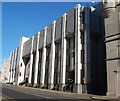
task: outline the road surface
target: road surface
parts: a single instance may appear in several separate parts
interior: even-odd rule
[[[96,99],[101,99],[101,101],[103,101],[104,98],[104,101],[110,101],[110,99],[115,99],[116,101],[116,98],[109,98],[98,96],[87,94],[81,94],[71,93],[65,92],[55,91],[43,89],[37,88],[28,87],[24,86],[18,86],[7,84],[3,84],[2,87],[2,95],[3,99],[15,99],[14,101],[20,100],[20,99],[24,101],[28,100],[32,100],[35,101],[33,100],[45,101],[43,100],[47,101],[45,100],[50,101],[57,101],[55,100],[60,101],[87,101],[85,100],[90,101],[96,101]],[[8,100],[4,100],[2,101],[6,101]]]

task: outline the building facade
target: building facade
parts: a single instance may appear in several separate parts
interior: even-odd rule
[[[104,25],[104,19],[100,13],[101,10],[96,6],[97,7],[89,7],[88,5],[82,6],[78,4],[77,6],[66,13],[55,21],[50,24],[31,38],[22,37],[19,43],[19,47],[12,52],[11,54],[10,77],[10,81],[8,82],[18,85],[22,85],[24,84],[28,86],[37,87],[62,91],[67,91],[79,93],[105,94],[106,92],[106,74],[105,61],[104,31],[104,27],[101,25]]]
[[[1,82],[4,83],[9,83],[9,71],[10,63],[10,59],[6,60],[6,58],[3,62],[1,74]]]
[[[17,74],[16,70],[18,69],[17,64],[18,52],[18,48],[17,48],[11,52],[10,57],[10,61],[9,74],[9,83],[10,83],[14,84],[15,83],[16,75],[17,75],[16,72]]]
[[[111,95],[120,96],[120,37],[120,1],[115,2],[115,1],[110,2],[106,1],[97,5],[93,7],[89,7],[88,5],[82,6],[78,4],[77,6],[66,13],[55,21],[50,24],[31,38],[22,37],[19,43],[19,47],[11,53],[10,68],[9,72],[10,76],[9,82],[18,85],[25,85],[31,87],[36,87],[45,89],[74,92],[82,94],[83,93],[98,94],[103,95],[108,94],[106,95]]]
[[[107,0],[106,1],[105,3],[104,1],[104,7],[103,12],[105,19],[105,35],[106,51],[106,56],[107,72],[107,84],[108,89],[107,94],[110,95],[115,95],[120,96],[120,0],[116,0],[116,2],[113,0],[110,2]]]

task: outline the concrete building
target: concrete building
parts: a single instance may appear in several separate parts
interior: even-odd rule
[[[1,70],[0,73],[0,82],[2,82],[1,79]]]
[[[16,73],[18,67],[17,66],[18,52],[18,48],[17,48],[11,52],[10,57],[10,61],[9,74],[9,83],[15,83],[16,77],[17,73],[16,75],[17,71]]]
[[[109,95],[113,95],[120,96],[120,0],[116,0],[116,3],[114,0],[110,0],[112,1],[110,2],[107,0],[105,1],[107,2],[103,2],[104,4],[103,14],[105,18],[105,35],[106,51],[106,55],[107,71],[107,85],[108,89],[107,94]]]
[[[10,59],[6,60],[6,59],[3,61],[1,75],[1,79],[2,83],[9,83],[9,71],[10,63]]]
[[[46,27],[31,38],[22,37],[20,40],[19,45],[11,54],[10,66],[9,77],[9,82],[18,85],[24,85],[32,87],[39,87],[45,89],[64,91],[74,92],[82,94],[83,93],[98,94],[105,95],[107,91],[107,86],[109,91],[113,88],[109,78],[115,78],[111,75],[109,68],[114,65],[110,63],[109,58],[107,58],[107,69],[106,71],[105,52],[105,42],[104,44],[105,36],[105,28],[109,25],[104,26],[105,23],[107,23],[107,19],[104,23],[104,18],[101,13],[103,4],[101,3],[93,7],[89,7],[88,5],[82,6],[78,4],[77,6],[66,13],[55,21],[54,21]],[[107,56],[111,56],[109,54],[110,48],[112,48],[107,40],[111,37],[106,37],[107,55]],[[114,72],[117,74],[118,81],[120,80],[118,73]],[[116,16],[120,13],[115,12]],[[112,91],[115,92],[115,86]],[[115,30],[120,28],[117,26]],[[116,82],[117,87],[120,86]],[[117,60],[116,64],[120,62]],[[116,67],[118,70],[119,65]],[[117,94],[120,95],[119,91]],[[117,40],[116,44],[119,42]],[[120,34],[117,34],[117,36],[116,37]]]

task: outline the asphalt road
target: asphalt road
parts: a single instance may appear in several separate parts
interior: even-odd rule
[[[48,99],[60,99],[58,100],[63,99],[90,99],[90,97],[85,95],[81,98],[77,95],[79,94],[74,94],[61,92],[55,91],[46,90],[37,88],[26,87],[20,86],[16,86],[7,84],[3,84],[2,87],[2,94],[3,98],[10,99],[35,99],[33,100],[38,99],[45,99],[43,100]]]
[[[96,101],[96,100],[98,101],[97,97],[98,98],[99,98],[100,100],[101,96],[98,96],[86,94],[81,94],[71,93],[56,91],[42,89],[29,87],[17,86],[7,84],[3,84],[2,87],[2,96],[4,100],[2,101],[6,101],[6,99],[10,99],[8,101],[11,99],[13,100],[14,98],[14,101],[22,100],[24,101],[28,100],[32,100],[35,101],[33,100],[45,101],[43,100],[48,101],[71,101],[69,100],[74,101]],[[106,101],[110,101],[110,99],[109,99],[103,98],[102,100],[102,101],[104,100],[103,99],[105,100],[104,101],[108,100]]]

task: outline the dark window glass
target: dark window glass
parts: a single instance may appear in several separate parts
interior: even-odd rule
[[[21,65],[22,67],[22,62]]]

